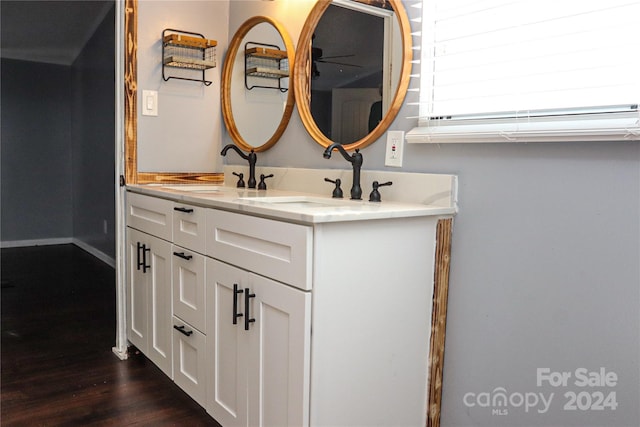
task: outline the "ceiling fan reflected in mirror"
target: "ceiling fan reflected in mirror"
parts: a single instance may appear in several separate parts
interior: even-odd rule
[[[317,63],[322,63],[354,67],[359,68],[363,67],[360,65],[336,61],[336,59],[354,57],[357,55],[353,54],[338,55],[328,56],[323,56],[323,50],[316,46],[312,46],[311,51],[312,60],[312,64],[311,75],[312,79],[317,79],[320,75],[317,65]],[[312,37],[312,44],[315,37],[315,33]]]

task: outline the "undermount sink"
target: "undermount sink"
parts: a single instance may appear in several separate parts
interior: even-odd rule
[[[242,197],[241,200],[285,206],[306,207],[314,208],[315,207],[331,207],[342,206],[350,202],[343,199],[328,199],[319,197],[305,196],[268,196],[262,197],[259,196],[255,197]]]

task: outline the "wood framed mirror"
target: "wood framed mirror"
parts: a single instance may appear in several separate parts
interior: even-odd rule
[[[273,19],[265,16],[255,16],[244,22],[234,36],[231,42],[223,65],[221,97],[223,119],[231,139],[238,147],[247,151],[253,150],[257,152],[267,150],[279,140],[288,124],[295,104],[292,73],[295,56],[293,43],[285,28]]]
[[[294,68],[294,88],[297,106],[304,126],[313,139],[324,147],[340,141],[347,150],[365,147],[378,139],[388,128],[395,118],[404,100],[409,83],[412,57],[412,42],[409,20],[400,0],[318,0],[306,20],[299,40]]]

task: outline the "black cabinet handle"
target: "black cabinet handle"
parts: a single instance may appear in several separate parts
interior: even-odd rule
[[[189,336],[193,334],[193,331],[186,331],[184,325],[180,326],[174,325],[173,328],[175,329],[186,336]]]
[[[233,305],[233,325],[237,324],[237,319],[238,317],[242,317],[243,315],[242,313],[238,313],[238,303],[237,299],[238,295],[244,292],[243,290],[238,288],[238,284],[234,284],[234,288],[233,290],[234,294]]]
[[[147,252],[150,252],[150,248],[143,244],[142,249],[143,247],[143,273],[146,273],[147,269],[150,269],[151,265],[147,265]]]
[[[193,213],[194,211],[195,210],[191,208],[179,207],[174,207],[174,210],[177,211],[185,213]]]
[[[145,244],[141,244],[140,242],[137,242],[137,270],[140,270],[140,267],[144,268],[143,269],[143,273],[146,273],[147,269],[149,269],[151,265],[147,265],[146,254],[148,252],[150,252],[150,248],[147,248]],[[142,249],[142,257],[140,256],[140,252]]]
[[[250,293],[250,288],[245,288],[245,326],[245,330],[249,330],[250,323],[251,323],[255,322],[255,318],[251,318],[250,315],[250,298],[253,298],[257,295]]]
[[[137,270],[141,270],[140,269],[144,264],[141,260],[140,252],[142,248],[142,246],[140,242],[137,242],[137,256],[136,260],[137,264]]]
[[[185,260],[190,260],[194,257],[191,255],[187,255],[183,252],[173,252],[174,255]]]

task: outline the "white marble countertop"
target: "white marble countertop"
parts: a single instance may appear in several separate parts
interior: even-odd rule
[[[370,220],[427,216],[447,216],[455,214],[456,206],[443,206],[436,204],[413,203],[389,201],[375,202],[368,202],[368,192],[363,193],[363,200],[348,200],[348,188],[345,193],[347,197],[343,199],[335,199],[330,196],[296,191],[272,189],[260,190],[242,189],[224,185],[190,184],[184,185],[162,184],[148,184],[144,185],[127,185],[128,191],[154,196],[195,205],[221,209],[292,222],[311,224],[333,222]]]

